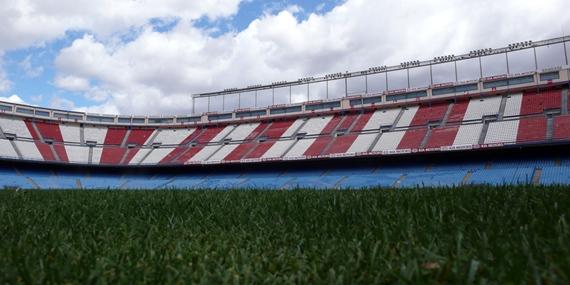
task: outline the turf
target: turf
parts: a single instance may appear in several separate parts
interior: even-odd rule
[[[337,191],[0,191],[0,283],[202,283],[206,284],[305,283],[406,283],[410,284],[531,283],[563,284],[570,282],[570,230],[568,224],[570,209],[570,189],[559,187],[542,188],[526,187],[509,188],[472,187],[464,189],[442,189]]]

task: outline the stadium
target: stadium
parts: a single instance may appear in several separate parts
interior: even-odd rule
[[[412,61],[393,66],[374,67],[363,71],[339,73],[302,79],[193,95],[194,114],[181,116],[116,116],[73,112],[6,103],[0,104],[2,187],[16,189],[158,189],[253,188],[272,189],[311,188],[339,189],[377,187],[453,186],[481,184],[502,185],[530,184],[535,185],[569,184],[570,180],[567,169],[570,158],[565,150],[570,139],[570,123],[568,93],[569,74],[566,37],[534,42],[526,41],[499,48],[487,48],[460,55],[441,56],[428,61]],[[474,62],[480,77],[472,80],[436,83],[442,79],[440,66],[451,67],[452,78],[465,73],[462,62]],[[537,56],[537,48],[564,47],[549,67],[539,69],[539,63],[546,60]],[[534,62],[535,71],[512,72],[521,55]],[[410,82],[422,80],[417,72],[426,72],[425,87],[414,87]],[[302,103],[293,103],[293,98],[301,98]],[[495,58],[489,65],[487,58]]]
[[[558,22],[569,25],[563,1],[486,1],[449,3],[445,1],[259,1],[221,0],[187,1],[50,1],[19,0],[0,5],[0,166],[0,284],[554,284],[570,284],[570,194],[570,75],[569,54],[570,36],[551,32]],[[398,63],[403,56],[418,57]]]

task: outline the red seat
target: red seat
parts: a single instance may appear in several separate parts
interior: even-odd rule
[[[415,149],[420,147],[421,143],[427,132],[427,128],[422,128],[418,129],[413,129],[406,131],[406,132],[403,137],[398,146],[398,149]]]
[[[357,132],[362,131],[374,113],[375,112],[365,112],[359,116],[357,120],[354,124],[351,130],[351,132]]]
[[[32,124],[36,124],[35,125],[40,134],[42,138],[47,139],[53,140],[53,147],[58,156],[60,161],[65,162],[69,162],[68,157],[65,148],[63,138],[59,126],[60,125],[56,123],[40,122],[32,122],[26,120],[26,124],[29,130],[33,137],[36,141],[35,143],[45,161],[54,161],[58,160],[54,156],[49,146],[41,141],[40,138],[34,129]]]
[[[546,139],[547,125],[547,117],[538,117],[536,118],[525,118],[521,119],[519,123],[519,127],[517,135],[517,142],[525,142],[538,141],[542,141]]]
[[[199,132],[198,130],[195,131],[196,135],[193,134],[185,140],[186,145],[182,145],[178,148],[173,151],[178,153],[176,158],[170,154],[164,159],[160,162],[163,164],[173,162],[182,164],[186,162],[199,152],[209,142],[221,132],[226,126],[216,126],[209,128],[203,129]],[[187,144],[192,141],[196,142],[196,146],[190,148]],[[191,137],[193,139],[188,139]],[[165,160],[168,158],[170,160]]]
[[[259,158],[263,156],[274,144],[276,139],[280,138],[291,126],[296,120],[286,120],[284,121],[279,121],[273,122],[269,128],[264,132],[263,136],[270,140],[264,142],[255,144],[249,154],[241,158],[250,159]]]
[[[461,101],[455,102],[449,115],[447,119],[447,122],[458,122],[462,121],[464,117],[469,104],[469,100],[463,100],[465,101]]]
[[[305,156],[317,156],[321,154],[328,145],[333,139],[334,138],[330,135],[324,135],[322,136],[317,138],[304,153]]]
[[[160,164],[166,164],[171,162],[178,157],[188,149],[188,144],[192,141],[198,136],[202,133],[202,129],[196,129],[196,130],[186,137],[180,144],[180,145],[173,150],[162,159],[159,163]]]
[[[154,129],[132,129],[126,141],[127,145],[132,144],[136,145],[137,146],[141,146],[145,144],[148,139],[152,134],[154,131]],[[123,162],[124,164],[128,164],[140,149],[141,148],[138,147],[134,148],[128,149],[128,152]]]
[[[432,130],[431,135],[425,147],[428,148],[438,148],[444,146],[452,146],[455,139],[460,126],[451,126],[453,127],[448,127],[436,128]]]
[[[342,120],[344,116],[340,115],[335,115],[327,124],[323,129],[320,134],[304,153],[305,156],[318,156],[326,149],[328,145],[333,139],[332,133],[337,127]]]
[[[426,105],[420,106],[414,117],[411,122],[410,126],[415,126],[426,125],[431,121],[435,121],[442,120],[448,108],[449,103],[437,103],[439,104],[434,104],[430,106]]]
[[[106,136],[104,142],[104,146],[101,157],[100,163],[105,164],[119,164],[126,151],[126,149],[119,147],[122,143],[127,132],[127,128],[108,128]]]
[[[359,135],[353,134],[349,134],[347,135],[341,136],[336,138],[334,142],[324,154],[331,154],[346,153],[350,148],[358,136]]]
[[[521,106],[521,115],[539,114],[549,109],[561,109],[561,90],[546,90],[548,91],[532,92],[525,92],[522,99]]]
[[[562,115],[564,116],[559,116],[554,118],[554,120],[553,139],[558,140],[563,140],[570,139],[570,115]]]
[[[352,114],[345,115],[344,118],[338,126],[338,128],[336,129],[343,130],[348,130],[352,125],[355,120],[359,117],[359,113],[350,113]]]
[[[262,122],[245,138],[244,142],[239,145],[230,153],[223,159],[229,161],[235,160],[239,160],[246,154],[255,147],[257,143],[255,140],[259,135],[263,133],[266,129],[271,128],[272,122]]]

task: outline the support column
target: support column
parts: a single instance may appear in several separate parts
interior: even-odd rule
[[[207,112],[210,112],[210,98],[212,97],[208,96],[207,99]]]
[[[343,97],[348,97],[348,90],[347,81],[347,77],[345,77],[345,96]]]
[[[455,73],[455,82],[456,82],[460,81],[458,79],[458,71],[457,64],[457,60],[454,61]]]
[[[479,59],[480,71],[480,78],[483,78],[482,65],[482,60],[480,55],[478,58]]]
[[[509,63],[508,52],[505,52],[506,61],[507,73],[508,74],[510,74],[510,67]]]
[[[432,64],[429,65],[430,77],[430,85],[433,85],[433,77]]]
[[[566,39],[564,39],[564,57],[566,60],[566,65],[568,65],[568,51],[566,49]]]
[[[534,58],[535,66],[535,70],[538,70],[538,65],[537,58],[536,49],[537,48],[533,47]]]

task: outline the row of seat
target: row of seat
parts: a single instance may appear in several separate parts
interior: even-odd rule
[[[502,96],[483,97],[455,102],[442,102],[426,105],[370,111],[357,111],[317,116],[235,124],[165,129],[114,127],[67,124],[6,117],[0,117],[0,126],[3,136],[0,140],[0,157],[79,163],[117,165],[207,163],[264,159],[296,159],[309,157],[401,152],[420,149],[443,149],[484,144],[520,143],[570,139],[570,119],[562,105],[563,92],[557,89],[543,92],[533,91]]]
[[[537,184],[546,185],[570,183],[570,159],[551,160],[521,159],[511,161],[498,159],[499,160],[461,162],[457,161],[440,164],[436,163],[427,165],[412,162],[392,165],[392,164],[354,168],[330,168],[326,166],[317,169],[252,171],[213,173],[156,174],[151,177],[143,175],[105,174],[89,172],[81,173],[60,171],[56,172],[50,171],[41,172],[36,170],[17,169],[4,167],[0,168],[0,188],[47,189],[148,189],[206,189],[248,188],[271,189],[290,189],[298,187],[331,189],[333,188],[394,187],[454,186],[477,184],[509,185],[518,184]]]

